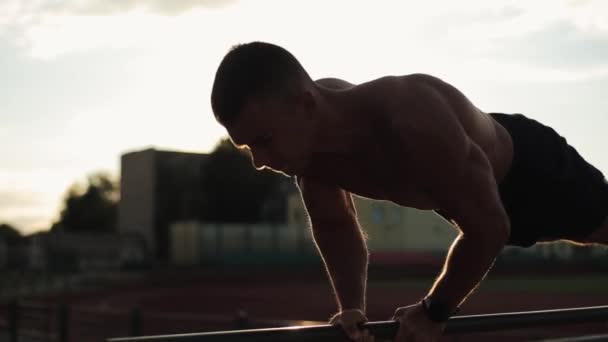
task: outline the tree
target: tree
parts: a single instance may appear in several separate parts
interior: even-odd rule
[[[118,205],[119,189],[117,181],[112,178],[109,174],[102,172],[98,172],[87,176],[87,184],[74,183],[68,190],[64,200],[63,208],[60,213],[59,221],[54,224],[52,229],[59,229],[68,232],[94,232],[98,233],[107,232],[112,232],[116,230]]]
[[[202,198],[202,219],[211,222],[242,223],[254,223],[262,221],[266,204],[269,197],[276,193],[278,188],[285,177],[269,171],[260,172],[255,169],[247,152],[236,149],[229,139],[222,139],[211,154],[205,166],[202,170],[201,184]]]
[[[22,239],[23,238],[22,236],[17,229],[9,224],[5,223],[1,223],[3,224],[0,224],[0,239],[4,239],[7,243],[11,244]]]

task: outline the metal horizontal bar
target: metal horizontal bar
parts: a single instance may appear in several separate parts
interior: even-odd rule
[[[555,325],[600,322],[608,322],[608,306],[593,307],[505,313],[453,317],[447,322],[446,334],[470,333],[478,332],[548,326]],[[349,341],[342,330],[338,327],[326,325],[316,326],[242,330],[203,333],[108,339],[109,342],[138,342],[142,341],[171,342],[231,342],[288,341],[292,342],[307,341]],[[364,329],[368,329],[372,335],[379,339],[390,339],[394,336],[398,328],[398,323],[394,321],[382,321],[378,322],[369,322],[363,325]]]
[[[575,337],[563,338],[548,340],[541,340],[544,342],[582,342],[595,341],[593,342],[600,341],[608,341],[608,335],[590,335],[588,336],[583,336]]]

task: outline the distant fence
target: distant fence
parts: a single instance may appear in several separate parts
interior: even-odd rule
[[[145,312],[136,307],[130,310],[123,310],[77,306],[72,306],[61,304],[56,305],[31,301],[13,301],[4,305],[0,305],[0,342],[18,342],[25,341],[58,342],[76,342],[101,341],[110,336],[140,336],[144,334],[159,334],[176,333],[180,331],[204,331],[238,329],[249,329],[259,327],[279,327],[289,325],[302,324],[298,321],[258,319],[249,317],[246,311],[239,311],[232,315],[212,315],[206,314]],[[310,322],[307,324],[320,324],[323,322]]]
[[[139,342],[147,341],[170,342],[231,342],[286,341],[290,342],[305,341],[346,341],[343,332],[338,328],[324,325],[320,322],[285,321],[253,319],[244,312],[239,312],[232,316],[177,313],[143,312],[137,308],[130,310],[115,310],[62,305],[50,305],[27,301],[13,302],[0,307],[0,332],[5,331],[6,338],[1,340],[11,342],[30,341],[34,340],[43,342],[98,341],[105,339],[112,342]],[[594,307],[492,314],[454,317],[447,323],[446,334],[452,336],[475,333],[513,330],[593,323],[602,323],[600,330],[594,333],[608,333],[608,306]],[[392,338],[398,328],[398,323],[391,321],[369,322],[363,326],[380,340]],[[608,341],[608,336],[598,335],[569,339],[561,339],[553,341]],[[220,331],[194,334],[182,334],[186,331]],[[265,327],[265,329],[253,329],[257,327]],[[116,336],[125,336],[120,338],[110,338]],[[585,329],[585,333],[593,332]],[[151,336],[141,337],[145,334]]]
[[[601,322],[608,323],[608,306],[595,307],[508,313],[454,317],[448,321],[445,334],[456,334],[539,327],[595,322]],[[108,339],[109,342],[141,342],[146,341],[169,342],[270,342],[286,341],[290,342],[311,341],[349,341],[342,330],[336,327],[325,325],[306,327],[289,327],[270,329],[260,329],[192,334],[188,334]],[[378,339],[390,339],[394,337],[398,328],[398,323],[394,321],[368,322],[362,326]],[[577,341],[608,340],[608,335],[602,336],[579,337]]]
[[[106,336],[109,328],[126,336],[138,336],[142,332],[135,329],[136,323],[131,318],[135,316],[136,310],[132,312],[116,310],[97,310],[81,307],[73,307],[62,304],[53,305],[29,301],[13,301],[1,307],[0,312],[0,331],[5,331],[9,342],[28,341],[32,340],[53,342],[86,341],[98,340]]]

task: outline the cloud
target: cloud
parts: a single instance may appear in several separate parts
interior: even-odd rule
[[[88,0],[84,1],[80,0],[53,1],[47,0],[4,0],[2,5],[0,5],[0,14],[18,20],[28,17],[36,17],[52,15],[74,15],[97,16],[111,15],[136,10],[141,10],[162,15],[175,15],[198,7],[209,8],[219,8],[229,6],[239,1],[237,0],[181,0],[177,1],[157,0]]]
[[[500,1],[487,1],[488,5],[476,7],[466,6],[452,10],[439,17],[443,21],[436,21],[431,24],[444,28],[443,32],[453,39],[466,41],[472,38],[476,40],[485,42],[500,38],[521,36],[540,31],[557,23],[566,23],[571,25],[587,35],[606,38],[608,34],[608,2],[591,0],[585,1],[561,0],[541,1],[515,1],[504,0]]]
[[[9,223],[25,233],[48,228],[57,215],[58,212],[56,200],[49,200],[49,194],[23,189],[11,189],[0,191],[0,223],[4,222]]]
[[[1,0],[0,5],[0,38],[6,38],[18,46],[27,50],[32,56],[43,58],[53,57],[64,53],[100,47],[127,47],[141,39],[152,39],[153,35],[162,36],[167,27],[172,25],[165,18],[177,17],[197,9],[220,9],[236,4],[239,0],[181,0],[177,1],[159,0],[81,0],[52,1],[48,0]]]
[[[49,227],[50,223],[49,215],[45,213],[48,205],[44,201],[41,195],[36,193],[19,191],[8,191],[4,190],[0,192],[0,222],[5,222],[13,225],[24,233]]]
[[[50,58],[68,53],[99,48],[117,48],[149,46],[161,42],[172,42],[204,38],[206,42],[216,36],[226,37],[232,31],[242,36],[248,32],[264,38],[266,32],[273,37],[284,36],[291,41],[302,39],[297,32],[305,32],[309,36],[320,36],[314,41],[322,45],[324,40],[331,40],[330,46],[335,46],[334,36],[344,44],[355,40],[359,46],[381,50],[394,41],[413,35],[419,38],[440,43],[447,40],[465,44],[473,49],[506,37],[518,37],[542,30],[560,21],[570,23],[585,34],[596,35],[608,34],[608,20],[603,13],[608,13],[608,2],[597,1],[547,0],[528,1],[508,0],[491,1],[477,0],[463,0],[456,2],[429,0],[422,2],[410,0],[383,2],[311,1],[290,3],[273,0],[255,2],[239,2],[235,0],[88,0],[43,1],[39,0],[6,0],[0,4],[0,31],[10,32],[31,55],[40,58]],[[193,11],[200,9],[228,9],[225,11]],[[311,28],[309,18],[315,18],[315,26]],[[349,27],[348,33],[342,30],[343,25]],[[380,36],[386,39],[375,39]]]
[[[8,208],[25,207],[39,204],[38,195],[34,193],[30,193],[18,191],[10,191],[2,190],[0,193],[0,210]]]
[[[608,2],[601,0],[571,0],[567,2],[568,5],[565,12],[565,16],[579,28],[587,33],[603,35],[605,38],[608,33]]]
[[[608,37],[600,37],[586,32],[572,22],[560,21],[535,32],[522,36],[512,37],[503,37],[492,42],[493,50],[490,55],[499,60],[514,62],[535,66],[567,70],[587,70],[608,67]]]
[[[452,58],[461,58],[465,61],[471,61],[472,70],[477,70],[478,74],[501,79],[549,82],[562,81],[576,81],[606,77],[608,69],[608,1],[585,0],[517,1],[491,1],[477,9],[467,6],[453,10],[426,24],[434,41],[446,51],[453,51]],[[485,68],[491,73],[478,71]]]

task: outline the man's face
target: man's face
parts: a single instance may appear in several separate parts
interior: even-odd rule
[[[231,125],[227,129],[234,143],[239,147],[249,148],[252,156],[254,166],[258,169],[269,168],[290,175],[301,174],[307,166],[311,155],[315,130],[315,116],[311,109],[295,101],[290,102],[268,101],[259,100],[250,102],[241,112],[238,119]]]

